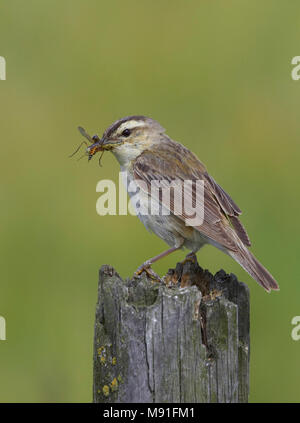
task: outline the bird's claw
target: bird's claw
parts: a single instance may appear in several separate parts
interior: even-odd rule
[[[151,264],[146,262],[138,268],[134,274],[134,276],[139,276],[144,272],[152,279],[161,282],[161,278],[155,273],[151,267]]]

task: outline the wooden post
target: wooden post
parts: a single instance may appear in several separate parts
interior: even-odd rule
[[[175,403],[198,402],[206,403],[215,402],[247,402],[249,390],[249,292],[246,285],[237,281],[235,274],[227,275],[222,269],[214,276],[199,267],[196,256],[191,256],[184,264],[180,263],[163,278],[163,283],[156,282],[148,278],[145,273],[139,278],[123,281],[115,270],[109,266],[102,266],[100,273],[96,314],[94,345],[94,383],[93,392],[94,402],[107,403],[122,402],[154,402]]]

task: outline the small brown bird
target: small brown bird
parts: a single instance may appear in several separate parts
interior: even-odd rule
[[[161,207],[169,210],[168,214],[155,214],[151,213],[143,214],[137,211],[138,216],[148,230],[153,232],[167,243],[171,248],[146,262],[137,270],[138,274],[145,270],[149,270],[152,263],[180,248],[185,247],[195,253],[205,244],[212,244],[233,258],[267,291],[279,289],[278,284],[272,276],[259,262],[248,249],[251,244],[246,231],[239,219],[241,210],[231,198],[215,181],[207,172],[205,167],[195,155],[184,146],[174,141],[167,136],[163,127],[156,120],[143,116],[129,116],[114,122],[104,133],[102,139],[87,148],[87,153],[91,159],[93,152],[109,150],[115,155],[121,167],[121,172],[126,172],[128,180],[126,185],[133,181],[140,187],[138,194],[139,205],[149,206],[149,200],[156,202]],[[204,208],[202,224],[195,226],[186,226],[187,216],[184,210],[178,214],[174,212],[174,196],[169,203],[164,201],[161,195],[154,198],[151,193],[151,183],[162,180],[167,181],[204,181],[204,204],[199,205]],[[192,189],[188,194],[192,203],[195,204]],[[134,195],[129,191],[130,196]]]

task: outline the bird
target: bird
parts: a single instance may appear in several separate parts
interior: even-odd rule
[[[154,119],[140,115],[131,115],[117,120],[104,131],[102,138],[95,138],[96,142],[86,148],[89,159],[98,151],[111,151],[119,163],[122,173],[127,175],[125,183],[127,190],[130,183],[135,183],[139,190],[136,194],[129,190],[129,197],[135,195],[139,205],[137,215],[147,229],[155,234],[169,245],[169,249],[146,261],[136,271],[137,275],[151,270],[151,265],[166,256],[177,250],[185,248],[192,252],[188,254],[196,254],[204,245],[209,244],[214,246],[231,257],[256,281],[268,292],[280,289],[274,278],[249,250],[251,243],[246,230],[240,220],[241,210],[233,200],[207,171],[205,165],[198,159],[196,155],[183,145],[170,138],[163,127]],[[151,189],[153,182],[164,180],[169,182],[178,181],[202,181],[203,187],[203,203],[195,206],[202,210],[202,219],[199,225],[187,225],[187,214],[184,209],[180,213],[175,213],[175,205],[174,194],[169,202],[164,201],[161,194],[154,196]],[[140,213],[141,205],[149,208],[149,200],[169,213]],[[186,195],[195,204],[193,197],[196,189],[192,188]]]

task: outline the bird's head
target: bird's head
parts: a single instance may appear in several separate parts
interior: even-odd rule
[[[143,116],[129,116],[116,121],[106,129],[101,139],[87,148],[89,154],[92,151],[112,151],[122,166],[139,155],[145,150],[151,146],[154,142],[159,140],[159,136],[166,130],[156,121],[150,118]]]

